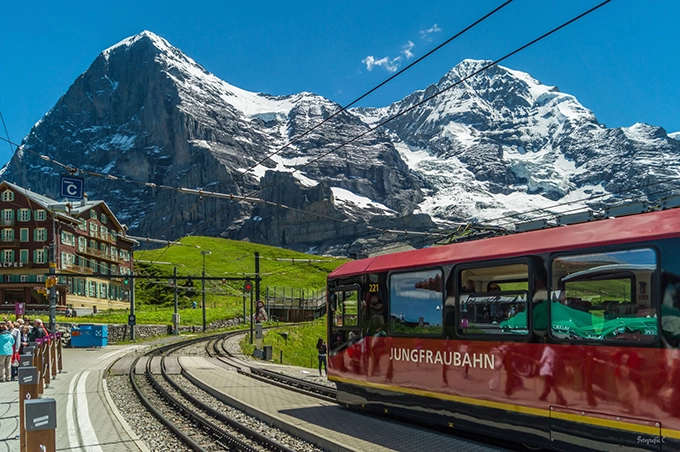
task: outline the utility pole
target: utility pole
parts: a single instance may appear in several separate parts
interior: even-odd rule
[[[134,271],[131,271],[130,276],[129,282],[130,292],[129,290],[130,298],[130,318],[129,322],[130,330],[130,336],[131,340],[135,340],[135,327],[136,323],[135,308],[135,293],[134,286],[135,288],[134,279]]]
[[[205,288],[205,256],[212,253],[209,251],[201,251],[203,258],[202,281],[202,330],[205,334],[206,330],[206,311]]]
[[[258,303],[261,299],[260,288],[260,261],[259,252],[255,252],[255,284],[256,300]]]
[[[174,329],[173,334],[178,336],[179,332],[178,330],[180,321],[179,317],[178,308],[178,298],[177,275],[177,268],[175,265],[174,270],[173,282],[174,290],[174,310],[173,321]]]
[[[56,282],[52,280],[49,289],[49,331],[52,333],[56,333]],[[49,248],[49,274],[48,278],[54,279],[56,271],[56,262],[55,255],[56,253],[54,241],[53,237],[53,241]]]

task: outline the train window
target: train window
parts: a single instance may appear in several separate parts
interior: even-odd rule
[[[358,290],[347,290],[332,293],[333,315],[333,326],[338,327],[345,327],[358,326]]]
[[[458,299],[459,312],[458,331],[461,335],[499,334],[518,335],[528,335],[527,304],[529,289],[529,268],[527,264],[520,263],[488,267],[479,267],[466,269],[460,272],[460,293]]]
[[[442,282],[443,274],[439,269],[424,270],[404,273],[395,273],[390,276],[390,329],[393,334],[418,335],[441,335],[443,330],[443,286]]]
[[[676,348],[680,347],[680,276],[665,271],[662,277],[663,303],[661,308],[662,310],[662,332],[665,343],[669,346]]]
[[[552,286],[550,316],[551,332],[554,337],[571,340],[611,340],[654,341],[657,335],[657,312],[654,304],[655,278],[657,267],[656,253],[651,249],[631,250],[577,255],[555,258],[552,263]]]

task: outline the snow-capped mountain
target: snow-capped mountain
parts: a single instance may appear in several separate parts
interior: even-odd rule
[[[558,88],[543,85],[525,73],[498,66],[492,67],[470,79],[464,80],[490,62],[465,60],[454,68],[437,83],[385,108],[363,110],[359,112],[364,120],[371,123],[382,121],[417,104],[421,105],[386,125],[406,162],[434,189],[419,206],[421,210],[438,218],[476,219],[482,222],[519,212],[542,208],[557,212],[583,207],[586,202],[557,206],[572,201],[597,197],[597,202],[612,199],[607,193],[637,196],[643,191],[649,193],[668,190],[669,184],[653,185],[646,190],[628,190],[634,187],[676,177],[680,168],[680,148],[661,128],[638,123],[628,128],[609,129],[599,123],[592,112],[581,105],[573,96],[559,92]]]
[[[660,128],[639,123],[629,128],[607,129],[573,97],[538,82],[525,73],[497,66],[464,81],[486,62],[466,59],[433,85],[385,108],[359,108],[341,113],[307,134],[311,128],[332,116],[341,106],[309,92],[275,97],[246,91],[220,80],[159,36],[145,31],[104,50],[22,142],[20,150],[4,169],[4,178],[57,198],[60,167],[50,166],[37,153],[88,172],[109,176],[85,179],[89,197],[105,199],[134,235],[173,239],[189,234],[218,235],[305,250],[348,252],[387,239],[372,228],[431,231],[438,224],[466,221],[483,222],[532,208],[545,208],[599,194],[626,193],[635,186],[648,185],[633,194],[663,192],[671,187],[656,182],[676,177],[680,166],[680,140],[671,138]],[[200,199],[176,189],[187,188],[263,198],[267,203],[245,203],[206,196]],[[375,132],[367,133],[377,123],[407,109],[411,109]]]

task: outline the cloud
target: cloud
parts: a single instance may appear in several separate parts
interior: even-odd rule
[[[424,30],[420,30],[421,39],[429,38],[431,34],[437,33],[441,31],[441,27],[440,29],[437,24],[434,24],[431,28]]]
[[[374,56],[370,55],[365,58],[361,62],[365,64],[368,71],[372,71],[374,67],[382,67],[389,72],[396,72],[399,67],[401,63],[402,57],[398,57],[391,59],[387,56],[376,60]]]
[[[416,46],[413,42],[409,40],[407,44],[402,47],[402,53],[405,57],[407,60],[414,57],[414,54],[410,51]]]

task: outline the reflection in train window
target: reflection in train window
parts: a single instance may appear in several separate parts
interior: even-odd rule
[[[657,266],[656,253],[650,249],[633,250],[566,256],[554,259],[552,264],[551,325],[552,335],[557,338],[575,340],[614,340],[653,341],[657,335],[657,315],[656,308],[652,302],[655,298],[655,278]]]
[[[460,272],[460,293],[458,297],[459,314],[458,321],[458,331],[460,335],[500,334],[523,335],[528,335],[527,304],[529,285],[529,268],[527,264],[521,263],[507,265],[469,268]]]
[[[440,335],[443,330],[443,286],[442,282],[443,276],[442,271],[438,269],[431,269],[421,271],[391,274],[390,279],[390,329],[393,334],[422,335]]]
[[[340,291],[332,293],[333,326],[338,327],[343,327],[358,326],[358,290],[352,290],[350,291]]]

